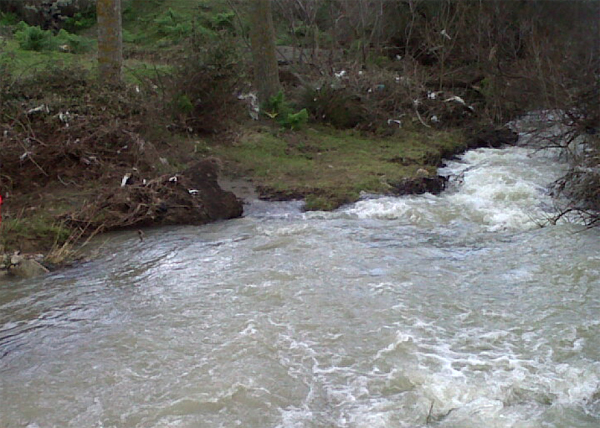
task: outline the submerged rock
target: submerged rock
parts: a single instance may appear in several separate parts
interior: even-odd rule
[[[421,176],[405,179],[397,183],[390,183],[393,187],[393,193],[397,195],[405,195],[429,193],[434,194],[440,194],[445,188],[447,178],[440,176]]]
[[[0,278],[7,276],[14,276],[24,278],[31,278],[45,274],[49,272],[49,270],[32,257],[18,254],[13,254],[12,256],[6,255],[3,261],[3,268],[0,272]]]
[[[487,129],[475,133],[468,139],[467,144],[468,149],[483,148],[498,148],[505,145],[513,145],[517,143],[518,137],[517,133],[506,127]]]

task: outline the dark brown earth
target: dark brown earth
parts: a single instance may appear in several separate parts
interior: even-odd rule
[[[218,220],[239,217],[243,214],[242,202],[231,192],[223,190],[218,183],[218,163],[213,159],[206,159],[197,162],[179,174],[168,174],[149,180],[144,180],[138,177],[130,177],[125,185],[104,189],[96,199],[79,210],[68,213],[64,218],[69,226],[100,232],[125,228],[184,224],[199,225]]]

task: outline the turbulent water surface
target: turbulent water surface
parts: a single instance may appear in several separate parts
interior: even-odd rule
[[[444,172],[453,178],[453,188],[439,196],[367,199],[332,213],[302,213],[298,203],[255,203],[247,207],[246,218],[200,227],[181,227],[148,231],[142,243],[133,232],[116,235],[101,247],[95,262],[35,280],[0,284],[0,428],[91,427],[349,427],[564,428],[600,426],[600,243],[598,231],[566,223],[539,228],[554,211],[546,186],[561,174],[560,163],[550,154],[516,146],[505,150],[478,149],[449,164]]]

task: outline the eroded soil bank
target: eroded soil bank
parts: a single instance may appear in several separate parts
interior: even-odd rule
[[[6,191],[2,243],[5,254],[2,270],[19,275],[39,274],[72,261],[76,254],[75,248],[89,236],[108,231],[128,229],[143,238],[143,227],[167,225],[200,224],[243,216],[243,200],[255,198],[274,200],[304,199],[308,210],[319,209],[330,210],[359,199],[363,192],[399,195],[442,192],[446,179],[437,175],[437,167],[443,164],[443,160],[469,149],[479,147],[495,147],[516,142],[516,135],[507,129],[489,129],[467,137],[461,132],[402,132],[393,137],[380,139],[326,128],[310,128],[301,132],[281,131],[254,125],[238,141],[228,144],[209,144],[198,154],[197,142],[180,143],[177,148],[148,143],[136,135],[132,145],[113,155],[95,153],[99,146],[77,147],[77,160],[72,147],[52,148],[45,145],[36,158],[26,156],[18,162],[18,182]],[[45,153],[55,161],[39,164]],[[15,252],[25,252],[27,257],[14,257]],[[88,159],[102,159],[89,166]],[[180,171],[173,171],[173,164],[177,164]],[[85,180],[91,173],[96,179]]]

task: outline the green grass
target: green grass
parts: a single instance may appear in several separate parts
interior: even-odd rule
[[[267,194],[283,197],[307,197],[307,209],[333,209],[345,203],[353,202],[359,198],[360,192],[393,193],[394,186],[405,179],[415,177],[418,169],[426,169],[432,175],[436,173],[436,164],[443,154],[464,146],[462,134],[456,132],[434,131],[427,133],[405,131],[391,138],[374,139],[352,131],[341,131],[319,126],[302,132],[275,132],[265,129],[251,132],[233,147],[219,146],[214,148],[215,154],[233,165],[242,172],[252,177],[255,184]]]
[[[62,64],[69,66],[80,64],[90,68],[95,61],[95,57],[88,55],[77,55],[55,51],[32,51],[20,49],[17,40],[6,40],[0,47],[0,63],[6,66],[9,73],[16,77],[32,75],[41,70],[44,70],[53,65]]]
[[[153,74],[154,64],[160,64],[161,51],[168,55],[170,50],[179,48],[181,37],[188,35],[189,27],[196,25],[196,30],[201,32],[204,27],[209,34],[212,30],[208,27],[218,25],[231,13],[227,0],[129,0],[124,3],[124,35],[126,51],[134,52],[138,51],[152,58],[148,61],[136,59],[125,60],[125,78],[132,83],[138,80],[138,74]],[[71,53],[61,52],[55,49],[43,51],[24,50],[20,48],[17,39],[10,35],[11,31],[7,30],[7,35],[0,39],[0,62],[8,65],[8,72],[14,76],[27,76],[46,69],[48,65],[61,63],[66,66],[77,64],[92,70],[96,65],[96,49],[94,45],[88,53]],[[91,40],[95,37],[95,25],[81,32]],[[13,25],[16,18],[9,20],[3,14],[0,26]],[[61,45],[71,43],[63,37],[55,37],[57,43]],[[167,66],[157,65],[161,71],[170,70]],[[78,35],[71,35],[75,44],[79,41]],[[168,19],[173,11],[173,20]]]
[[[32,51],[20,49],[16,40],[7,40],[0,48],[0,66],[4,66],[4,70],[16,79],[28,77],[55,67],[67,67],[79,66],[87,70],[95,70],[97,66],[95,53],[83,54],[75,54],[52,51]],[[153,64],[152,62],[135,59],[129,59],[124,62],[123,70],[125,81],[134,84],[156,78],[158,74],[164,74],[172,71],[174,67],[169,65]]]
[[[181,39],[190,35],[193,30],[208,36],[221,25],[228,17],[231,12],[227,0],[130,0],[124,4],[124,40],[132,50],[151,47],[155,49],[166,50],[176,47]]]
[[[64,227],[53,218],[49,216],[38,215],[36,216],[2,220],[0,232],[0,245],[7,252],[12,252],[18,250],[27,251],[32,248],[36,249],[41,248],[50,248],[55,245],[61,245],[67,241],[72,232],[67,228]]]

